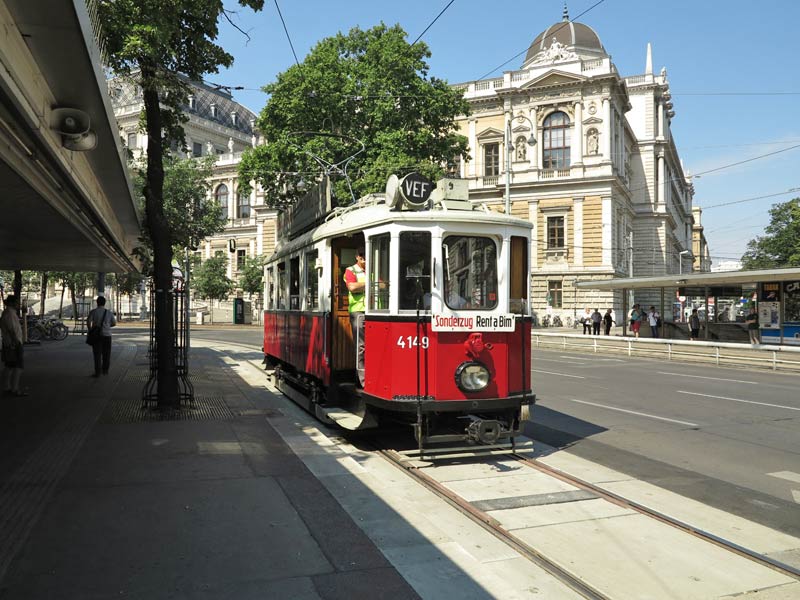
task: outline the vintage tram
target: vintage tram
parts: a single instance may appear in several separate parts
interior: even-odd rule
[[[277,249],[265,266],[264,354],[278,389],[322,420],[352,430],[377,427],[388,419],[412,424],[419,444],[440,441],[499,442],[517,436],[535,398],[531,391],[530,262],[531,222],[473,205],[467,198],[466,181],[442,179],[435,188],[415,173],[399,181],[391,177],[386,193],[367,196],[352,206],[330,209],[330,193],[323,183],[279,219]],[[363,247],[366,261],[363,388],[356,375],[356,342],[351,331],[347,288],[343,275]]]

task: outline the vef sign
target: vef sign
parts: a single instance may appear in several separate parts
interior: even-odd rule
[[[401,179],[399,183],[400,194],[406,204],[412,209],[419,209],[425,206],[429,198],[434,187],[430,181],[418,173],[410,173]]]
[[[515,316],[512,314],[490,315],[471,314],[467,315],[454,314],[433,314],[431,318],[432,328],[433,331],[451,332],[483,332],[488,331],[501,332],[513,332],[515,329]]]

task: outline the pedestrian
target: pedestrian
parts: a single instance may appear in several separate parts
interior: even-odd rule
[[[595,308],[594,312],[591,315],[592,327],[592,331],[593,335],[600,335],[600,330],[602,319],[602,315],[599,311],[599,308]]]
[[[612,310],[613,309],[609,308],[603,318],[605,333],[606,336],[609,336],[612,324],[615,324],[612,314]]]
[[[630,326],[635,338],[638,338],[641,324],[642,314],[639,303],[634,305],[629,314]]]
[[[590,308],[586,307],[584,313],[581,318],[580,322],[582,323],[583,327],[583,334],[585,335],[591,333],[592,323],[591,312]]]
[[[365,343],[364,337],[365,329],[365,287],[366,283],[365,254],[363,247],[359,247],[356,251],[356,263],[345,270],[344,278],[348,291],[348,307],[352,334],[356,352],[356,368],[358,379],[363,389],[365,378],[364,361]]]
[[[751,306],[745,320],[749,336],[750,343],[755,345],[760,343],[759,336],[758,314],[755,307]]]
[[[99,342],[93,344],[92,347],[94,362],[94,372],[91,377],[97,378],[100,377],[101,371],[103,375],[108,375],[110,364],[110,360],[112,336],[111,328],[116,326],[116,318],[112,311],[105,307],[106,299],[102,296],[98,296],[96,300],[97,307],[90,312],[87,318],[87,330],[91,332],[94,327],[100,330]]]
[[[697,341],[699,338],[700,325],[701,327],[698,311],[696,308],[694,308],[689,318],[690,340],[693,341]]]
[[[651,306],[649,311],[647,314],[647,319],[649,324],[651,328],[651,334],[653,338],[659,338],[659,328],[661,325],[661,318],[659,314],[656,310],[654,306]]]
[[[2,380],[4,395],[23,396],[29,395],[19,386],[24,366],[24,347],[22,330],[18,310],[19,306],[17,296],[9,294],[4,303],[5,307],[0,318],[0,335],[2,335],[2,361],[4,366]]]

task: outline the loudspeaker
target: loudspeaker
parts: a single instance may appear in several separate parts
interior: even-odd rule
[[[88,132],[90,128],[90,119],[88,114],[84,111],[72,108],[54,108],[51,114],[51,128],[66,137],[79,137]]]
[[[62,143],[65,148],[72,151],[86,151],[94,149],[97,145],[97,135],[91,130],[79,136],[63,136]]]

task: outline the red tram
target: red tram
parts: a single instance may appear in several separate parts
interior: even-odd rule
[[[516,436],[535,398],[530,389],[531,321],[529,314],[530,271],[528,262],[532,225],[528,222],[473,205],[467,199],[466,181],[443,180],[425,201],[398,194],[396,178],[385,195],[369,195],[354,205],[330,210],[329,194],[323,185],[311,195],[313,208],[301,202],[281,218],[277,248],[265,267],[264,354],[280,390],[319,418],[352,430],[376,427],[387,418],[413,424],[418,442],[467,440],[491,443]],[[354,262],[357,248],[366,249],[364,385],[358,385],[354,342],[348,313],[348,291],[342,274]]]

